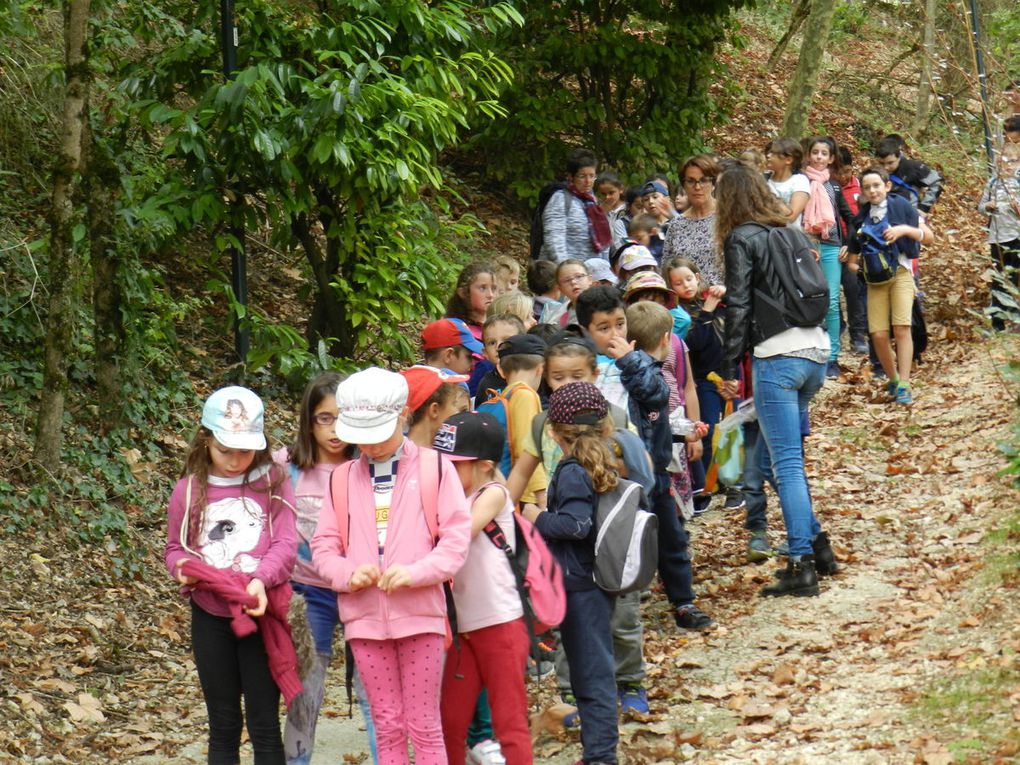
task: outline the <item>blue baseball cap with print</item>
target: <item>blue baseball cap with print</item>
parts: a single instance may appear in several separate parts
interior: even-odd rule
[[[267,443],[264,433],[264,407],[260,398],[251,390],[238,386],[229,386],[218,390],[211,394],[203,408],[201,424],[211,432],[218,442],[228,449],[251,450],[260,451],[266,448]]]

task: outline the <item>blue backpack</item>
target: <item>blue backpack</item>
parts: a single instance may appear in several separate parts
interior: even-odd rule
[[[514,435],[509,427],[509,400],[515,393],[519,393],[523,390],[535,397],[540,406],[540,400],[537,393],[525,386],[519,386],[511,390],[509,395],[506,395],[506,389],[488,391],[489,398],[476,407],[476,411],[490,413],[502,426],[506,434],[506,441],[501,459],[498,466],[504,476],[509,476],[512,466],[512,455]]]
[[[884,233],[889,227],[888,216],[878,221],[873,221],[868,216],[858,231],[861,254],[861,266],[865,281],[869,284],[882,284],[890,281],[895,277],[898,266],[898,248],[893,244],[887,243],[884,237]]]

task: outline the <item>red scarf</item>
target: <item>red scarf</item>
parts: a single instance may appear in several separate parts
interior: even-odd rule
[[[610,224],[606,213],[597,202],[593,194],[580,192],[571,184],[567,190],[582,202],[588,219],[593,252],[598,254],[610,246],[613,239]]]

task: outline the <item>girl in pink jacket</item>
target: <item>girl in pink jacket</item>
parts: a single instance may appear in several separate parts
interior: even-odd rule
[[[380,765],[407,765],[407,736],[414,745],[416,765],[447,765],[439,706],[441,679],[448,627],[443,582],[452,578],[466,560],[471,524],[467,501],[455,469],[436,452],[418,447],[401,433],[409,388],[402,375],[371,367],[348,378],[337,387],[337,438],[361,449],[361,457],[338,468],[332,480],[330,502],[324,506],[311,544],[313,565],[338,594],[340,616],[367,693],[376,733]]]
[[[204,405],[201,424],[189,448],[183,477],[176,484],[169,503],[165,562],[169,572],[182,586],[181,593],[190,596],[192,647],[208,714],[210,763],[238,762],[242,730],[245,721],[257,762],[285,762],[278,715],[281,690],[294,691],[294,686],[280,688],[272,670],[275,649],[279,647],[267,622],[267,607],[285,615],[291,592],[288,582],[295,561],[296,539],[293,490],[282,469],[273,463],[263,430],[263,402],[247,388],[232,386],[215,391]],[[230,580],[251,601],[229,600],[217,585]],[[200,572],[189,572],[196,562],[216,570],[204,580]],[[246,616],[255,619],[260,628],[253,634]]]

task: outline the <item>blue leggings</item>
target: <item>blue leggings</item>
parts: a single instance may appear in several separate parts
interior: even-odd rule
[[[842,277],[842,267],[838,258],[840,246],[823,243],[819,245],[820,251],[820,263],[826,278],[829,291],[829,304],[826,316],[826,326],[830,341],[830,351],[829,362],[837,361],[841,347],[840,342],[840,292]]]

